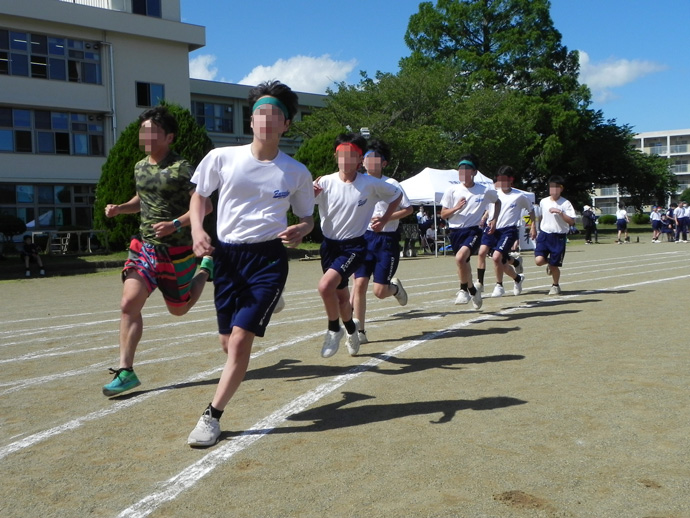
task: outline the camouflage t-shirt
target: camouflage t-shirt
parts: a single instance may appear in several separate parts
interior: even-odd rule
[[[181,216],[189,211],[190,193],[195,187],[190,181],[193,172],[190,164],[183,158],[171,151],[165,159],[157,164],[150,164],[147,157],[135,165],[135,178],[136,190],[141,202],[141,216],[140,230],[143,240],[154,245],[177,246],[192,246],[190,226],[182,227],[180,231],[164,237],[157,238],[152,228],[154,224],[164,221],[171,221]]]

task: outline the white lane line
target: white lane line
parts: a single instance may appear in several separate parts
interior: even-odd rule
[[[81,427],[85,423],[99,419],[145,401],[151,397],[173,390],[177,386],[192,383],[209,377],[222,371],[224,366],[219,366],[157,389],[124,401],[118,401],[108,408],[92,412],[63,424],[31,435],[0,448],[0,460],[9,455],[67,431]],[[273,352],[281,348],[290,346],[303,339],[310,339],[322,335],[323,331],[289,341],[283,342],[272,347],[268,347],[251,355],[251,359]],[[148,360],[152,362],[156,360]]]
[[[214,449],[170,479],[157,485],[161,489],[145,497],[119,514],[117,518],[142,518],[150,514],[163,504],[174,499],[180,494],[193,486],[217,467],[270,433],[290,416],[303,411],[340,387],[389,359],[394,357],[428,341],[436,339],[447,333],[470,325],[510,314],[525,309],[534,309],[536,305],[558,299],[566,299],[653,283],[668,282],[688,278],[690,274],[671,278],[647,281],[596,290],[590,290],[575,294],[534,301],[490,314],[482,314],[473,319],[465,321],[427,335],[422,339],[410,341],[352,368],[346,373],[337,377],[298,397],[272,414],[258,422],[248,430],[226,444]]]

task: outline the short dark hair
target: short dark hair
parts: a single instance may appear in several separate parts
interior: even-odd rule
[[[462,162],[463,160],[467,160],[473,163],[474,165],[476,170],[479,170],[479,161],[477,156],[473,153],[469,153],[461,156],[458,162]]]
[[[166,106],[161,105],[145,110],[139,117],[139,126],[146,121],[150,120],[162,129],[166,135],[173,133],[176,137],[179,130],[177,121],[173,115],[170,112]]]
[[[334,150],[341,144],[346,143],[351,143],[357,146],[363,153],[367,148],[367,141],[361,134],[357,133],[349,132],[351,133],[342,133],[337,136],[334,143]]]
[[[548,184],[555,183],[562,186],[564,185],[564,178],[559,175],[553,175],[548,179]]]
[[[500,167],[496,173],[496,177],[501,176],[507,176],[513,178],[515,178],[515,171],[512,166],[506,165],[504,165]]]
[[[292,120],[298,111],[299,102],[298,96],[286,85],[276,80],[271,81],[265,81],[254,87],[249,91],[248,98],[250,107],[253,107],[257,100],[265,96],[275,97],[283,103],[287,109],[288,113],[287,120]]]
[[[383,141],[377,139],[373,139],[368,142],[367,151],[371,151],[375,152],[381,156],[386,162],[390,162],[391,157],[391,153],[390,146]]]

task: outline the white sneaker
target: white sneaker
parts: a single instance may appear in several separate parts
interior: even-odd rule
[[[516,282],[514,283],[513,294],[516,296],[520,295],[522,292],[523,287],[523,283],[525,279],[524,275],[520,275],[520,283]]]
[[[470,300],[471,298],[468,292],[464,290],[460,290],[457,292],[457,296],[454,304],[458,305],[467,304]]]
[[[482,293],[478,290],[477,289],[475,295],[471,296],[471,300],[473,308],[477,310],[479,310],[482,306]]]
[[[497,284],[494,289],[491,296],[494,297],[501,297],[504,295],[505,291],[504,287],[501,285]]]
[[[477,283],[474,283],[474,287],[478,292],[483,293],[483,289],[484,289],[483,283],[479,282],[475,282]]]
[[[285,302],[283,297],[282,294],[281,294],[278,300],[274,309],[273,314],[275,314],[279,313],[283,310],[285,306]]]
[[[340,342],[345,332],[344,328],[342,326],[339,331],[335,332],[328,330],[325,335],[324,342],[322,348],[321,355],[323,358],[327,358],[333,356],[338,350]]]
[[[188,437],[188,445],[195,447],[206,447],[215,445],[218,441],[221,433],[219,420],[214,418],[208,413],[205,412],[200,418],[195,427]]]
[[[351,356],[355,356],[359,352],[360,346],[359,334],[356,330],[354,333],[350,334],[348,332],[346,343],[348,351]],[[357,330],[359,328],[360,323],[358,319],[352,318]]]
[[[358,336],[360,344],[366,344],[368,343],[368,339],[365,331],[358,331]]]
[[[561,291],[560,286],[554,285],[552,285],[550,290],[548,294],[551,295],[557,295],[561,294]]]
[[[391,278],[390,284],[397,287],[397,291],[394,296],[398,302],[400,306],[405,306],[408,301],[408,297],[406,291],[403,287],[401,281],[397,278]]]

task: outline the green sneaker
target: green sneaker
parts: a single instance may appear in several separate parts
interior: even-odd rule
[[[132,369],[127,369],[123,368],[115,369],[112,368],[108,370],[115,375],[114,379],[108,384],[104,386],[102,390],[104,395],[110,397],[132,389],[142,384]]]
[[[214,266],[213,258],[209,256],[204,256],[202,260],[200,265],[200,269],[205,271],[209,274],[208,281],[209,282],[213,280]]]

